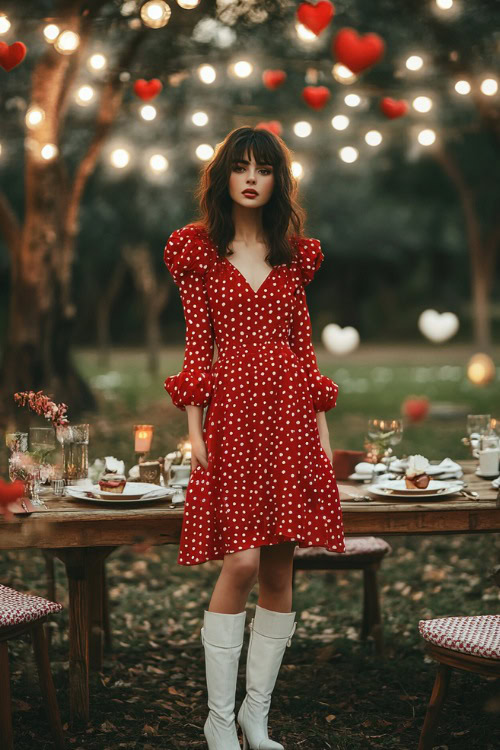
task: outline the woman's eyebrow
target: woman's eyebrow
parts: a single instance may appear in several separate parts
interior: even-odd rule
[[[237,164],[241,163],[247,165],[251,163],[247,160],[243,159],[237,159],[239,160],[234,160],[233,164]],[[273,166],[265,162],[257,162],[258,166],[266,166],[271,167]]]

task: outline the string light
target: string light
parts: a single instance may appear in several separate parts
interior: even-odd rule
[[[498,83],[496,79],[492,78],[488,78],[483,80],[481,84],[480,89],[483,94],[488,96],[492,96],[496,94],[498,90]]]
[[[201,81],[206,84],[210,84],[214,82],[216,78],[216,72],[213,66],[206,64],[202,64],[198,69],[198,74]]]
[[[73,53],[78,48],[80,41],[80,37],[76,32],[69,30],[64,30],[57,38],[53,47],[61,54],[68,55]]]
[[[130,154],[128,150],[124,148],[115,148],[110,155],[110,162],[112,166],[118,169],[123,169],[129,164],[130,160]]]
[[[344,99],[345,104],[350,107],[357,107],[361,103],[361,99],[359,95],[352,93],[351,94],[347,94]]]
[[[301,179],[304,175],[304,171],[301,163],[297,161],[292,161],[291,166],[292,175],[297,179]]]
[[[418,96],[413,100],[412,105],[415,110],[420,113],[425,113],[429,112],[432,107],[432,101],[429,97],[425,96]]]
[[[191,119],[192,119],[193,124],[200,127],[205,126],[208,122],[209,119],[207,114],[204,112],[200,111],[193,114]]]
[[[161,0],[150,0],[142,5],[140,12],[141,18],[144,24],[151,28],[157,29],[165,26],[169,22],[171,14],[171,7]]]
[[[204,161],[208,161],[212,157],[214,150],[212,146],[208,144],[200,144],[196,149],[196,155],[200,160]]]
[[[306,121],[299,121],[294,124],[293,129],[296,136],[303,137],[308,137],[312,131],[312,127],[310,123]]]
[[[31,129],[35,129],[42,123],[45,118],[45,113],[43,109],[35,105],[31,105],[28,109],[26,113],[25,120],[27,127]]]
[[[162,154],[156,153],[151,156],[149,160],[149,165],[151,169],[155,174],[159,174],[166,171],[168,167],[168,161],[166,157]]]
[[[107,63],[107,59],[103,54],[99,53],[95,53],[89,58],[88,62],[88,66],[90,70],[99,71],[105,69]]]
[[[436,6],[441,10],[448,10],[452,8],[453,6],[453,0],[435,0]]]
[[[350,121],[348,117],[344,115],[337,115],[332,118],[331,123],[333,128],[337,130],[345,130],[348,126]]]
[[[11,26],[11,24],[8,18],[5,14],[0,14],[0,34],[3,34],[8,32]]]
[[[157,115],[157,111],[155,107],[149,104],[150,105],[143,105],[140,110],[140,114],[143,119],[147,121],[151,121],[155,119]]]
[[[51,160],[57,156],[59,152],[57,146],[50,143],[46,143],[42,148],[40,152],[41,156],[44,160]]]
[[[433,144],[436,139],[436,134],[434,130],[430,129],[422,129],[418,134],[417,139],[420,144],[424,146],[428,146]]]
[[[54,43],[59,35],[60,31],[59,27],[55,24],[47,24],[44,28],[43,33],[44,39],[49,43]]]
[[[346,85],[351,83],[357,80],[357,75],[351,71],[348,67],[340,63],[335,63],[332,69],[332,75],[338,82]]]
[[[178,5],[182,8],[188,10],[196,8],[199,4],[199,0],[177,0]]]
[[[366,143],[370,146],[375,147],[381,144],[383,139],[382,135],[379,131],[375,130],[370,130],[365,134],[364,138]]]
[[[415,71],[420,70],[423,66],[423,62],[424,64],[423,58],[419,55],[412,55],[407,58],[406,63],[407,70]]]
[[[233,70],[235,75],[240,78],[247,78],[251,74],[253,70],[253,66],[249,61],[241,60],[233,64]]]
[[[295,27],[297,35],[300,40],[308,42],[314,41],[318,38],[312,31],[300,23],[295,23]]]
[[[358,151],[355,147],[349,146],[345,146],[339,150],[339,155],[342,160],[346,163],[351,163],[355,162],[358,158]]]
[[[469,82],[465,80],[460,80],[456,82],[454,87],[456,92],[461,95],[465,95],[469,94],[471,90],[471,86]]]
[[[93,100],[94,96],[94,89],[89,85],[82,85],[78,90],[75,97],[76,102],[81,106],[85,106],[89,104]]]

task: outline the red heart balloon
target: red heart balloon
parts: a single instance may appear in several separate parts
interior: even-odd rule
[[[308,105],[309,106],[314,109],[319,110],[323,108],[329,99],[331,94],[328,88],[324,86],[307,86],[303,89],[302,94],[303,98]]]
[[[384,97],[380,102],[380,108],[385,116],[391,119],[399,117],[407,113],[408,107],[408,103],[404,100],[395,100],[389,97]]]
[[[148,81],[144,79],[138,79],[134,84],[134,91],[136,95],[144,101],[151,100],[159,94],[163,87],[161,81],[155,78]]]
[[[408,396],[402,404],[401,410],[404,416],[405,416],[412,422],[416,422],[421,421],[427,417],[430,405],[428,397],[423,396],[419,397],[417,396]]]
[[[262,79],[264,84],[268,89],[272,90],[276,89],[283,84],[286,78],[286,72],[282,70],[271,70],[267,69],[262,74]]]
[[[0,478],[0,506],[7,506],[25,494],[25,484],[20,479],[13,482],[6,482]]]
[[[348,67],[353,73],[357,73],[369,67],[375,63],[383,56],[385,49],[385,44],[382,38],[374,33],[368,33],[363,36],[359,36],[356,30],[351,28],[343,28],[337,34],[334,39],[333,46],[333,51],[338,61]]]
[[[317,36],[327,27],[334,15],[335,9],[332,3],[327,0],[321,0],[316,5],[306,2],[301,3],[297,10],[297,18],[300,23],[311,31]]]
[[[25,57],[27,49],[24,43],[17,41],[10,45],[2,41],[0,44],[0,65],[7,71],[9,71],[19,64]]]
[[[261,122],[256,125],[256,129],[265,129],[271,132],[276,135],[281,136],[282,132],[282,126],[279,121],[273,120],[274,121]]]

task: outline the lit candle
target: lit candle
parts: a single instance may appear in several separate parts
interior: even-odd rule
[[[153,425],[136,425],[134,429],[135,429],[135,453],[147,453],[150,449],[153,436]]]

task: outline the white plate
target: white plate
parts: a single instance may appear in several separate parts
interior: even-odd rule
[[[88,501],[89,502],[109,504],[126,504],[145,503],[157,501],[162,501],[172,496],[173,493],[158,494],[152,497],[130,498],[125,498],[121,495],[117,495],[113,498],[109,497],[104,498],[100,497],[94,497],[88,496],[83,493],[70,492],[67,496],[71,499]]]
[[[396,490],[390,493],[381,486],[376,484],[369,485],[365,487],[366,491],[377,496],[386,498],[397,498],[411,501],[418,500],[425,500],[427,499],[438,500],[442,497],[454,494],[463,489],[463,484],[448,482],[441,482],[431,480],[429,486],[425,491],[412,491]],[[433,487],[429,493],[431,483],[441,485],[441,487]]]
[[[482,478],[489,479],[494,479],[498,477],[499,476],[498,472],[494,472],[491,474],[486,474],[482,473],[479,469],[476,469],[475,472],[476,475]]]
[[[145,494],[155,490],[155,493],[168,495],[172,493],[172,488],[167,487],[163,487],[159,485],[156,486],[150,483],[131,482],[127,482],[122,493],[115,493],[101,490],[98,483],[86,488],[75,485],[66,487],[67,494],[80,497],[85,494],[86,489],[102,498],[110,500],[119,500],[126,501],[142,499]]]

